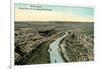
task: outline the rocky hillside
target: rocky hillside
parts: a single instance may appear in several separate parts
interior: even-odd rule
[[[92,34],[92,36],[90,35],[86,35],[82,32],[78,31],[68,31],[68,35],[66,37],[61,43],[60,45],[61,49],[61,53],[63,57],[66,62],[70,62],[85,61],[93,61],[94,59],[94,53],[93,55],[94,51],[93,48],[94,50],[94,44],[93,40],[94,42],[93,38],[94,39]]]

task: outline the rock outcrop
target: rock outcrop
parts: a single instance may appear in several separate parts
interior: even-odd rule
[[[94,51],[93,48],[94,46],[93,41],[93,37],[88,36],[90,35],[86,35],[82,32],[76,31],[71,31],[67,32],[69,33],[66,37],[62,42],[61,45],[62,55],[65,60],[65,61],[70,62],[85,61],[93,61],[94,59],[94,53],[93,55]]]

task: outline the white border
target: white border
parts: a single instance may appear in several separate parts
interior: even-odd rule
[[[95,62],[80,62],[82,63],[78,62],[72,63],[67,63],[53,64],[49,64],[35,65],[31,65],[17,66],[14,65],[14,3],[24,3],[28,4],[26,3],[31,4],[35,4],[50,5],[54,5],[65,6],[80,7],[86,7],[95,8],[95,5],[88,3],[84,2],[86,3],[82,2],[82,3],[75,2],[77,3],[69,1],[67,3],[63,2],[59,1],[61,2],[58,1],[57,3],[57,0],[52,2],[53,1],[47,0],[48,1],[40,0],[42,1],[38,0],[34,1],[30,0],[31,1],[26,0],[28,1],[24,0],[18,0],[14,1],[12,0],[11,5],[11,68],[14,69],[31,69],[35,68],[38,69],[43,69],[41,68],[46,69],[50,69],[54,68],[54,69],[58,68],[59,69],[63,67],[65,68],[63,69],[69,68],[67,69],[71,68],[71,69],[75,68],[75,67],[80,69],[81,67],[79,66],[82,66],[83,68],[83,66],[87,68],[87,67],[95,64]]]

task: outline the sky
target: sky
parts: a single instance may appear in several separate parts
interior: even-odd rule
[[[30,4],[26,4],[16,3],[15,6],[15,21],[73,21],[88,22],[93,22],[94,20],[94,10],[93,8],[83,7],[77,7],[65,6],[61,6],[47,5]]]

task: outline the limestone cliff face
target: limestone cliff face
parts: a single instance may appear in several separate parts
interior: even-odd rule
[[[76,31],[71,31],[67,32],[69,33],[66,37],[62,42],[61,44],[64,46],[61,46],[62,53],[63,57],[65,60],[66,61],[70,62],[83,61],[93,61],[94,59],[94,57],[93,50],[94,52],[93,48],[94,44],[93,43],[93,37],[89,36],[90,35],[86,35],[82,32]]]

